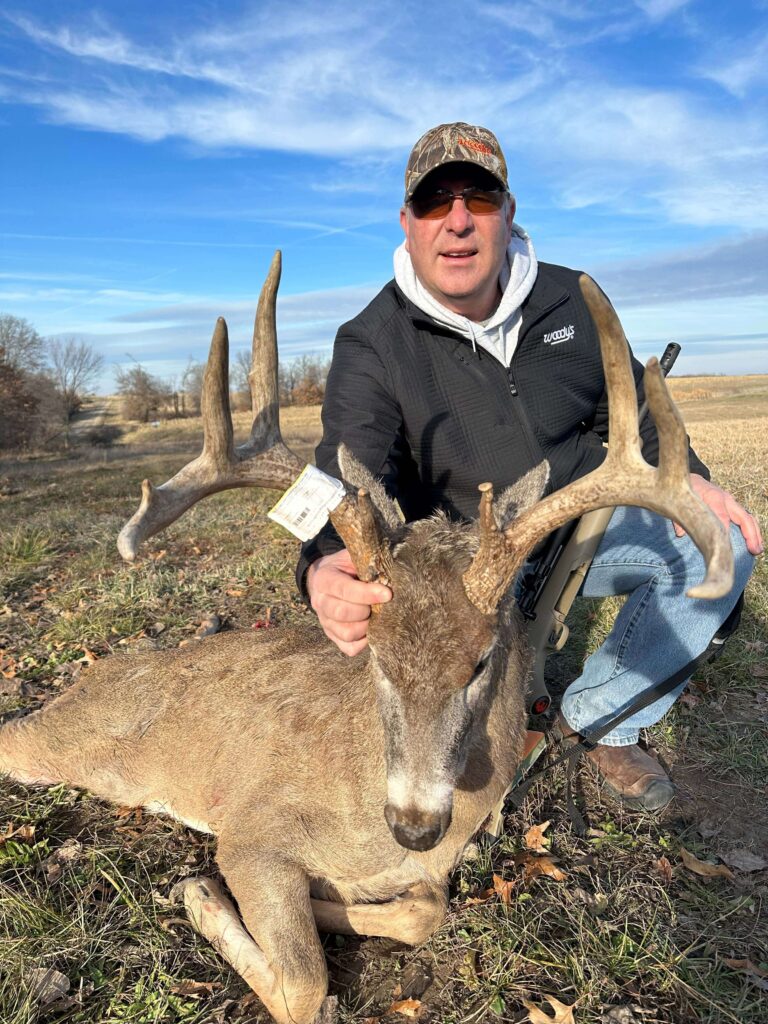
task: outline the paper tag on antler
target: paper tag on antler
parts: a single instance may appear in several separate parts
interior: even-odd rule
[[[276,504],[268,513],[268,517],[287,529],[303,542],[314,537],[327,522],[329,515],[341,502],[346,492],[344,484],[311,465],[307,465],[293,484],[285,492]]]

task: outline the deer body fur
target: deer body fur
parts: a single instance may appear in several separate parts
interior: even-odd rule
[[[349,660],[314,625],[221,634],[189,648],[104,659],[93,665],[69,691],[43,709],[0,729],[0,770],[27,784],[66,782],[114,802],[166,814],[218,837],[218,861],[250,934],[271,963],[281,964],[280,981],[258,977],[255,986],[277,1021],[312,1022],[326,993],[326,975],[313,917],[321,928],[350,933],[380,934],[408,942],[423,942],[445,915],[447,880],[471,837],[502,796],[521,757],[525,736],[524,689],[531,661],[523,627],[512,607],[490,618],[469,605],[460,582],[475,543],[472,531],[439,518],[405,529],[394,562],[393,584],[409,594],[409,600],[389,604],[371,625],[371,650]],[[427,796],[436,784],[454,791],[451,820],[440,843],[427,850],[408,849],[395,840],[383,813],[388,799],[388,767],[398,756],[387,749],[378,658],[385,662],[406,718],[417,729],[407,739],[414,756],[399,767],[401,786]],[[479,689],[465,734],[457,738],[449,723],[440,737],[426,727],[459,696],[475,668],[475,652],[494,646],[480,678],[468,684]],[[225,903],[208,882],[186,893],[188,901]],[[240,946],[229,958],[251,983]],[[444,747],[462,752],[452,762]],[[242,935],[245,950],[254,953],[248,936]],[[273,935],[264,920],[279,926]]]

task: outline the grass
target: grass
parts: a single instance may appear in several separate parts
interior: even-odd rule
[[[501,844],[483,848],[455,874],[448,922],[422,949],[407,949],[379,939],[325,938],[342,1023],[381,1017],[383,1024],[405,1019],[385,1012],[396,997],[422,1000],[424,1021],[445,1024],[524,1021],[523,999],[538,1001],[547,993],[576,1006],[576,1024],[603,1024],[621,1006],[628,1022],[671,1024],[757,1024],[766,1018],[761,976],[729,963],[746,960],[768,969],[767,873],[736,871],[733,878],[702,879],[682,868],[681,846],[707,861],[738,847],[764,853],[768,846],[768,698],[763,670],[768,650],[768,572],[761,561],[750,584],[742,627],[721,660],[699,672],[689,695],[647,737],[672,769],[682,800],[659,820],[616,807],[587,768],[580,773],[578,790],[592,830],[585,838],[574,835],[565,810],[563,772],[557,769],[534,786],[522,811],[510,816]],[[295,543],[265,517],[274,495],[235,490],[203,502],[149,545],[137,565],[121,564],[114,548],[115,533],[137,504],[141,478],[166,479],[192,449],[200,424],[187,421],[129,432],[108,460],[30,459],[0,466],[0,476],[19,481],[2,500],[0,547],[0,712],[35,707],[67,687],[88,658],[127,648],[172,647],[189,638],[201,620],[215,611],[232,628],[300,620],[307,614],[294,593]],[[268,1020],[243,983],[186,924],[168,898],[176,880],[213,870],[214,843],[176,823],[114,808],[63,786],[34,791],[7,782],[0,784],[0,833],[26,825],[35,829],[0,841],[0,1021],[21,1024],[46,1019],[84,1024],[165,1021],[198,1024]],[[768,379],[675,378],[695,446],[715,475],[766,523]],[[581,602],[574,608],[571,643],[548,666],[553,689],[562,688],[609,629],[618,602]],[[530,825],[544,821],[566,880],[524,880],[510,863]],[[70,979],[69,998],[41,1012],[28,994],[32,970],[51,967]],[[319,429],[318,410],[286,410],[282,424],[289,443],[308,456]],[[57,879],[50,879],[49,858],[74,838],[80,852]],[[508,904],[497,897],[474,903],[496,874],[515,881]],[[248,429],[244,413],[236,418],[241,436]]]

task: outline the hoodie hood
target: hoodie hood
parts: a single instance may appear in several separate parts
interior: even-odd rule
[[[514,223],[506,261],[501,270],[499,281],[503,296],[495,312],[484,323],[478,323],[448,309],[440,303],[428,292],[417,278],[404,241],[394,252],[394,267],[396,283],[411,302],[438,324],[466,337],[476,351],[478,344],[506,366],[509,365],[517,343],[522,316],[521,305],[528,296],[536,279],[538,266],[532,242],[523,228]]]

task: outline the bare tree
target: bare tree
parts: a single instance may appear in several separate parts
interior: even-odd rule
[[[61,396],[67,423],[81,407],[85,393],[95,382],[96,378],[103,367],[103,356],[95,351],[89,344],[74,337],[49,340],[49,353],[50,373]]]
[[[199,415],[201,410],[201,400],[203,385],[203,378],[205,370],[205,365],[198,362],[190,357],[186,368],[181,379],[181,390],[183,391],[184,401],[183,409],[186,414]]]
[[[235,392],[250,392],[249,381],[248,377],[251,367],[251,353],[244,349],[237,352],[234,357],[234,361],[231,372],[231,389]]]
[[[7,314],[0,314],[0,362],[18,371],[26,373],[36,373],[43,370],[45,363],[45,342],[30,322],[25,319]]]
[[[325,392],[325,386],[330,365],[330,358],[311,354],[304,354],[289,361],[280,363],[278,374],[279,395],[281,404],[310,405],[322,402]]]
[[[163,406],[170,400],[170,389],[164,381],[152,375],[138,362],[126,369],[117,368],[116,373],[117,390],[122,399],[122,412],[126,419],[147,422],[157,417]]]
[[[0,359],[0,449],[25,449],[47,447],[61,440],[63,419],[61,398],[50,376],[43,373],[27,373],[13,368]]]
[[[22,448],[29,444],[38,407],[38,402],[34,395],[31,380],[16,369],[2,360],[0,351],[0,450]]]

